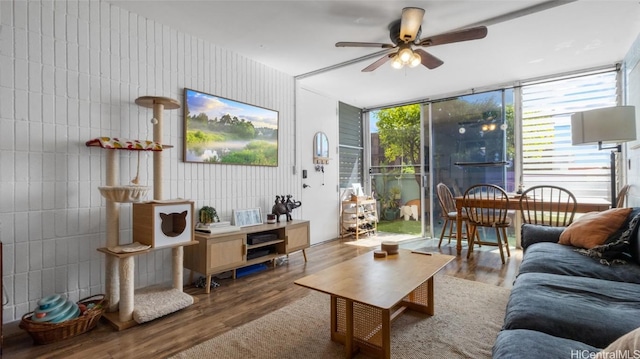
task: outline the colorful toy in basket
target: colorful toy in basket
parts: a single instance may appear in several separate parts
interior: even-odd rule
[[[69,338],[86,332],[92,329],[96,326],[102,315],[107,304],[104,294],[97,294],[90,297],[82,299],[76,303],[71,303],[61,295],[52,295],[41,299],[38,303],[38,308],[32,312],[27,313],[23,315],[19,327],[28,332],[36,344],[46,344]]]
[[[64,321],[76,318],[80,315],[81,311],[77,304],[70,301],[61,295],[57,294],[54,294],[41,299],[38,302],[38,308],[34,309],[34,314],[31,319],[35,322],[41,322],[60,323]]]

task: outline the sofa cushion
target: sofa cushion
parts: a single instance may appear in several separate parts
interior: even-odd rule
[[[600,212],[590,212],[578,218],[567,227],[560,236],[559,243],[566,245],[571,245],[576,247],[589,249],[599,245],[604,244],[606,240],[622,226],[632,210],[631,208],[614,208]]]
[[[545,273],[593,278],[614,281],[636,283],[640,284],[640,265],[630,261],[625,264],[615,264],[608,266],[600,264],[598,260],[588,257],[576,252],[576,248],[569,246],[565,246],[554,243],[537,243],[530,246],[525,253],[519,268],[519,273]]]
[[[524,273],[517,277],[508,302],[503,329],[527,329],[543,332],[553,336],[579,341],[600,348],[605,347],[623,335],[640,326],[640,285],[635,284],[580,277],[542,273]]]
[[[599,349],[581,342],[549,335],[545,333],[523,329],[518,329],[514,330],[504,330],[499,333],[492,349],[492,359],[499,359],[503,358],[508,359],[516,358],[520,359],[559,358],[572,358],[571,353],[580,353],[582,358],[590,358],[597,353]]]
[[[525,223],[521,227],[521,245],[524,251],[531,245],[535,243],[544,242],[550,242],[557,243],[560,236],[566,227],[560,227],[530,224]]]

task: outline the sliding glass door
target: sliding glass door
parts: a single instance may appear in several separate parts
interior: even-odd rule
[[[461,196],[470,185],[478,183],[489,183],[497,185],[510,192],[515,192],[514,165],[514,124],[513,91],[509,89],[457,97],[421,105],[416,104],[370,112],[371,167],[369,172],[373,189],[380,204],[380,214],[379,231],[384,232],[399,233],[426,237],[439,236],[443,223],[441,212],[435,192],[435,185],[441,182],[447,185],[456,196]]]
[[[488,183],[497,185],[509,192],[515,192],[514,163],[515,152],[514,139],[514,119],[513,90],[508,89],[463,96],[430,103],[425,106],[425,113],[429,114],[429,131],[425,131],[426,143],[430,143],[431,151],[431,171],[433,187],[439,183],[447,185],[455,196],[461,196],[470,185],[481,183]],[[439,236],[444,221],[441,218],[442,212],[438,204],[435,190],[431,189],[432,196],[435,200],[433,204],[434,235]]]
[[[421,199],[421,191],[423,184],[423,154],[421,150],[421,125],[422,119],[421,108],[419,104],[398,107],[383,109],[371,112],[369,118],[370,130],[371,164],[369,172],[371,179],[372,189],[375,193],[379,206],[379,214],[378,231],[382,234],[390,235],[395,234],[396,239],[423,237],[423,221],[428,217],[423,214],[428,206],[423,206]]]

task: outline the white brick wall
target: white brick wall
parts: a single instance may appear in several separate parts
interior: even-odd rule
[[[233,208],[261,207],[265,213],[270,210],[274,195],[287,192],[299,197],[299,180],[291,169],[295,164],[293,122],[294,81],[291,77],[197,38],[102,2],[89,1],[0,1],[0,240],[4,243],[3,270],[4,297],[9,303],[3,307],[4,322],[18,321],[23,314],[34,309],[36,300],[53,293],[64,293],[75,300],[104,291],[104,255],[95,250],[105,245],[105,202],[97,189],[105,180],[105,151],[87,147],[83,143],[98,136],[152,139],[151,110],[134,105],[138,96],[159,95],[183,101],[183,88],[190,88],[280,111],[279,164],[278,168],[195,164],[182,162],[183,110],[164,111],[164,142],[175,147],[164,153],[164,198],[192,198],[198,208],[206,204],[216,207],[223,218],[229,218]],[[170,281],[171,250],[159,250],[136,258],[136,287]],[[135,176],[137,154],[120,151],[120,183],[126,184]],[[121,243],[131,242],[131,208],[126,204],[121,206]],[[152,185],[152,162],[150,154],[142,154],[141,177],[144,184]]]

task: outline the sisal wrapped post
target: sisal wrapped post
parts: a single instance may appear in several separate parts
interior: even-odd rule
[[[119,287],[118,257],[110,256],[106,256],[105,267],[105,274],[106,278],[105,289],[106,299],[108,303],[107,312],[113,312],[118,310],[120,292]],[[119,246],[119,203],[106,199],[106,247]],[[119,166],[115,150],[107,150],[106,176],[106,186],[116,186],[119,168]]]
[[[162,186],[163,177],[162,172],[162,159],[163,151],[155,151],[153,154],[154,180],[154,200],[162,200],[163,195]],[[153,127],[153,140],[158,143],[162,143],[163,131],[162,111],[164,110],[164,104],[156,101],[153,102],[153,115],[157,122]]]
[[[172,256],[173,258],[172,263],[173,269],[172,267],[173,273],[173,288],[178,290],[182,292],[183,290],[183,254],[184,250],[182,246],[172,248]]]
[[[120,259],[120,292],[119,315],[119,322],[126,322],[133,319],[134,301],[134,274],[135,264],[133,256],[129,256]]]

